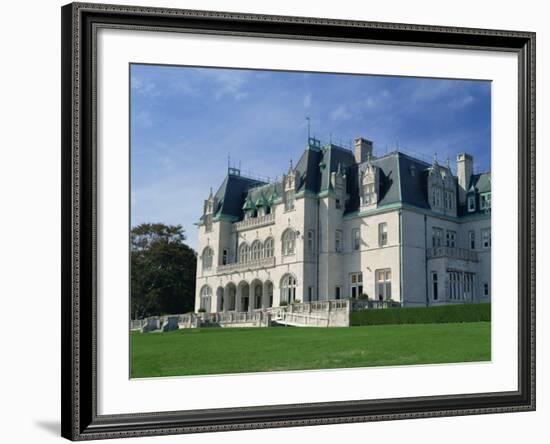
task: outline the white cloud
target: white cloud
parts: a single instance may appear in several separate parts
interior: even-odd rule
[[[200,90],[187,79],[187,81],[178,81],[174,82],[173,86],[176,91],[181,94],[189,96],[194,96],[192,97],[199,95],[200,91]]]
[[[444,96],[448,94],[454,89],[454,82],[449,81],[445,80],[433,80],[429,81],[423,81],[416,85],[416,88],[412,92],[410,96],[413,101],[418,102],[428,102],[439,99]]]
[[[375,108],[378,103],[373,97],[368,97],[366,101],[365,100],[365,104],[368,109],[372,109]]]
[[[133,75],[131,79],[131,86],[132,90],[139,94],[143,96],[150,97],[157,97],[160,93],[155,83],[147,79],[144,79],[135,75]]]
[[[330,113],[330,119],[334,121],[338,121],[349,120],[352,116],[351,112],[348,110],[347,106],[343,105],[341,105],[336,108]]]
[[[453,109],[462,109],[468,106],[474,102],[475,101],[474,97],[468,94],[464,96],[456,98],[449,103],[449,107]]]
[[[218,84],[218,88],[214,92],[214,97],[218,100],[227,96],[231,97],[236,100],[241,100],[247,97],[248,93],[244,89],[246,82],[248,73],[243,71],[221,70],[211,70],[203,71],[204,75],[208,76]]]
[[[153,120],[151,114],[147,111],[144,110],[137,113],[134,118],[134,122],[138,127],[145,128],[149,128],[153,127]]]

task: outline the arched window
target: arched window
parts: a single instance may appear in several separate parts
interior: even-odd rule
[[[263,288],[261,284],[257,284],[254,288],[254,304],[253,308],[256,309],[261,309],[262,307]]]
[[[203,271],[212,269],[213,257],[213,251],[210,247],[206,247],[203,251],[202,256],[202,267]]]
[[[268,307],[272,307],[273,305],[273,283],[269,281],[267,283],[266,281],[265,288],[267,301],[267,305]]]
[[[274,253],[274,243],[273,238],[270,237],[265,241],[264,246],[264,257],[269,258],[269,257],[273,257]]]
[[[283,255],[290,255],[295,253],[295,234],[294,230],[290,229],[288,229],[283,233],[282,240],[282,251]]]
[[[209,312],[211,311],[212,289],[208,286],[206,285],[202,287],[200,294],[200,308],[204,310],[205,312]]]
[[[263,248],[262,243],[258,240],[257,240],[252,243],[251,250],[251,259],[253,260],[257,260],[262,258],[263,254]]]
[[[287,274],[282,277],[281,283],[281,301],[287,302],[289,304],[296,300],[296,279],[292,274]]]
[[[244,243],[242,243],[239,248],[239,262],[244,263],[244,262],[248,262],[249,258],[249,249],[248,244]]]

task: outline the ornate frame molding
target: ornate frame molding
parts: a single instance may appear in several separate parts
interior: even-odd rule
[[[524,411],[535,410],[535,33],[526,32],[296,17],[78,3],[62,7],[62,333],[62,436],[72,440],[81,440],[327,424]],[[271,38],[285,38],[500,51],[516,52],[519,63],[519,234],[519,382],[519,391],[450,396],[438,396],[366,401],[348,401],[324,403],[101,416],[97,415],[96,364],[96,198],[95,127],[96,121],[95,50],[96,32],[99,27],[139,30],[225,34]]]

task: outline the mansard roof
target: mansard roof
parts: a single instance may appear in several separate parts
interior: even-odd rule
[[[467,208],[467,204],[459,206],[458,211],[459,216],[482,214],[486,213],[487,209],[480,209],[480,194],[491,192],[491,172],[485,172],[483,173],[473,174],[470,181],[470,185],[467,191],[469,196],[473,195],[475,199],[475,210],[470,212]]]
[[[470,189],[474,190],[480,193],[491,192],[491,172],[486,172],[472,175],[470,183]]]
[[[378,169],[379,182],[378,207],[402,203],[425,209],[430,209],[427,193],[428,175],[433,165],[399,151],[395,151],[379,157],[373,157],[368,161],[360,164],[355,163],[355,158],[352,151],[334,144],[329,144],[322,147],[318,143],[308,145],[295,166],[297,192],[310,192],[316,194],[332,190],[331,173],[337,172],[339,164],[346,177],[346,186],[349,199],[346,202],[345,213],[358,212],[360,205],[360,189],[361,171],[365,170],[369,161]],[[218,207],[215,211],[217,216],[222,215],[237,219],[243,218],[243,207],[246,202],[258,205],[271,204],[284,195],[282,181],[269,183],[229,173],[217,192]],[[491,191],[490,173],[480,173],[472,176],[470,186],[477,194]],[[466,215],[464,208],[459,208],[458,215]],[[447,170],[451,173],[446,166],[439,165],[440,169]]]
[[[265,182],[230,173],[226,177],[216,193],[215,196],[218,202],[218,207],[215,211],[216,216],[222,215],[240,219],[243,215],[243,209],[242,209],[246,196],[248,190],[255,187],[265,184]]]
[[[394,204],[401,202],[423,208],[429,208],[426,190],[426,177],[429,164],[411,157],[401,152],[396,151],[386,155],[371,159],[370,163],[379,168],[379,206]],[[348,180],[347,187],[350,198],[345,212],[353,212],[358,210],[360,205],[359,195],[361,174],[367,167],[368,161],[358,165],[354,164],[349,167],[347,171]]]
[[[319,191],[324,191],[332,189],[330,178],[332,173],[338,171],[338,165],[340,164],[343,172],[346,172],[348,168],[355,164],[355,159],[353,153],[347,149],[334,144],[330,144],[322,148],[322,163],[324,167],[320,168],[320,184]]]

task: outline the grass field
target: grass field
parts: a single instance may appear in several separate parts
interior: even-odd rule
[[[484,361],[490,360],[490,322],[472,322],[468,323],[381,325],[342,328],[297,328],[289,327],[259,328],[212,328],[179,330],[163,333],[147,333],[131,332],[131,374],[132,378],[235,373],[337,368]]]

